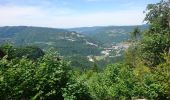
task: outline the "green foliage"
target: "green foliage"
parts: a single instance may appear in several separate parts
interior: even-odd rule
[[[158,27],[165,28],[169,27],[168,22],[170,7],[169,2],[165,0],[162,0],[158,3],[154,4],[150,4],[147,6],[146,13],[147,11],[146,16],[144,20],[146,21],[154,27]]]
[[[0,46],[0,48],[5,55],[7,55],[7,59],[11,60],[9,59],[20,58],[25,57],[29,59],[36,60],[38,58],[42,57],[45,53],[39,48],[35,46],[29,46],[17,48],[12,46],[11,44],[2,44],[4,45]]]
[[[115,65],[110,65],[101,73],[94,73],[89,76],[91,77],[88,77],[89,73],[86,73],[87,77],[86,75],[83,80],[89,88],[89,91],[93,98],[99,100],[117,100],[136,99],[140,98],[141,99],[154,99],[158,100],[164,98],[164,100],[168,99],[169,97],[169,92],[164,92],[169,90],[170,89],[166,87],[169,87],[168,83],[164,82],[160,83],[162,81],[157,81],[157,79],[159,79],[157,74],[155,72],[153,73],[149,71],[147,67],[142,67],[146,69],[145,71],[140,70],[135,68],[135,69],[128,66],[124,64],[113,64]],[[168,81],[169,76],[166,78]],[[141,72],[136,72],[137,70]]]
[[[169,13],[170,9],[169,2],[167,1],[162,0],[160,3],[154,4],[149,4],[147,8],[147,12],[145,20],[146,21],[151,25],[149,29],[149,30],[144,33],[144,36],[139,45],[140,45],[141,57],[145,60],[147,65],[152,67],[157,65],[165,61],[165,60],[162,56],[163,53],[167,53],[169,51],[170,47],[170,29],[168,21],[169,19]]]
[[[151,25],[149,29],[145,32],[142,39],[138,41],[135,41],[135,45],[133,45],[127,50],[125,60],[124,62],[112,64],[108,65],[103,71],[99,71],[97,65],[99,62],[93,63],[84,67],[91,66],[91,69],[83,71],[75,70],[71,70],[70,65],[55,54],[49,53],[45,55],[42,50],[36,47],[30,47],[15,48],[9,44],[1,46],[0,53],[4,58],[0,59],[0,99],[5,100],[24,100],[29,100],[27,99],[36,100],[42,99],[51,100],[55,99],[60,100],[125,100],[145,99],[154,100],[170,100],[170,34],[170,30],[168,26],[167,19],[169,12],[169,4],[165,1],[161,1],[160,3],[148,5],[147,10],[148,11],[145,20]],[[66,59],[72,59],[75,61],[70,64],[80,65],[83,69],[83,65],[79,64],[78,59],[85,64],[88,62],[88,59],[84,57],[75,57],[71,57]],[[34,29],[31,29],[26,31],[25,27],[10,30],[8,26],[5,31],[0,30],[0,32],[4,33],[9,31],[16,32],[24,30],[27,32],[36,33]],[[140,33],[138,28],[134,28],[133,34],[136,38],[138,33]],[[6,37],[12,37],[16,34],[0,34],[1,36]],[[38,28],[43,34],[42,28]],[[53,32],[51,34],[57,30],[50,30]],[[65,36],[70,34],[64,33]],[[47,41],[47,38],[43,37],[46,41]],[[60,30],[61,33],[65,30]],[[7,55],[3,56],[3,53]]]
[[[0,48],[0,58],[2,58],[6,55],[5,54]]]
[[[139,57],[139,53],[137,49],[138,49],[136,45],[133,45],[131,46],[125,51],[124,56],[124,62],[128,65],[132,67],[137,67],[135,66],[139,63],[137,63],[137,59],[139,59],[138,55]]]
[[[24,56],[30,59],[36,59],[41,57],[45,54],[44,53],[40,48],[32,46],[28,46],[20,48],[15,48],[14,53],[13,51],[13,56],[16,57],[20,57]]]
[[[89,91],[88,93],[88,88],[84,85],[82,83],[76,82],[77,83],[73,82],[71,82],[67,84],[66,88],[63,89],[64,93],[63,95],[64,99],[65,100],[92,100],[92,96],[91,98]]]
[[[136,40],[140,37],[141,33],[139,27],[135,27],[133,31],[132,30],[131,35],[132,39],[135,39]]]
[[[93,64],[93,63],[89,61],[89,59],[85,56],[72,56],[68,57],[63,58],[68,61],[70,61],[70,65],[74,68],[76,69],[85,70],[90,69],[90,68]]]
[[[122,42],[122,41],[126,41],[130,38],[130,34],[129,33],[133,31],[133,29],[137,26],[110,26],[106,27],[91,27],[75,28],[69,30],[74,31],[75,31],[83,34],[89,36],[87,37],[91,37],[94,40],[101,41],[99,42],[103,44],[103,46],[107,46],[108,47],[112,45],[112,44],[116,44]],[[140,30],[145,30],[149,27],[146,25],[142,25],[138,27]]]
[[[164,89],[163,88],[163,92],[162,96],[167,97],[164,99],[170,99],[170,72],[169,74],[170,70],[170,52],[166,54],[165,53],[164,57],[166,61],[163,63],[162,63],[156,67],[156,71],[155,72],[156,76],[155,79],[156,77],[156,82],[160,84]]]
[[[65,85],[67,81],[69,76],[66,75],[66,76],[63,74],[67,73],[67,70],[64,71],[63,69],[65,69],[65,65],[61,64],[61,62],[55,62],[52,60],[48,58],[44,57],[42,60],[36,63],[29,61],[25,59],[22,59],[17,62],[13,61],[10,62],[10,64],[7,60],[5,64],[5,62],[1,62],[1,90],[4,90],[0,93],[3,94],[1,98],[12,99],[12,98],[19,99],[41,98],[45,98],[59,96],[57,97],[61,98],[61,92],[62,84],[60,83],[63,79],[63,85]],[[53,86],[57,85],[56,86],[56,87]],[[57,90],[61,89],[60,90],[60,91]],[[5,71],[4,73],[2,72]]]
[[[9,54],[13,51],[12,47],[13,48],[12,44],[8,43],[4,43],[6,44],[2,44],[0,47],[1,51],[4,52],[5,55],[11,55]]]
[[[132,80],[133,73],[131,73],[131,72],[128,66],[127,66],[123,64],[114,64],[116,65],[112,65],[108,66],[104,72],[104,75],[107,79],[107,84],[109,87],[107,91],[108,91],[108,95],[109,93],[111,97],[109,97],[115,100],[116,99],[130,99],[132,95],[132,92],[134,84],[133,85],[134,81],[135,80]]]
[[[94,62],[92,67],[92,71],[97,72],[99,72],[99,69],[96,63]]]
[[[46,55],[42,58],[35,62],[24,58],[18,59],[20,60],[14,59],[13,59],[9,61],[7,59],[3,58],[0,62],[0,95],[1,93],[0,98],[5,100],[12,99],[56,99],[61,100],[65,99],[69,97],[75,97],[72,99],[86,98],[90,98],[90,97],[86,91],[85,87],[80,83],[78,83],[70,77],[73,75],[68,64],[61,60],[58,60],[55,56]],[[70,90],[70,88],[72,89],[74,90]]]
[[[154,66],[159,64],[165,61],[165,60],[162,55],[163,53],[167,53],[169,51],[170,47],[170,31],[168,28],[167,30],[163,30],[160,32],[156,34],[154,34],[150,36],[145,36],[141,42],[140,46],[141,54],[142,58],[145,60],[147,65],[150,66]]]
[[[10,27],[0,27],[0,44],[4,42],[10,42],[14,44],[16,46],[26,46],[35,45],[43,49],[47,50],[52,47],[56,49],[62,56],[67,56],[80,55],[84,56],[91,55],[95,55],[100,54],[100,44],[96,41],[95,41],[90,38],[75,32],[66,30],[67,29],[60,29],[48,28],[36,27],[18,26],[12,26]],[[94,44],[99,45],[99,47],[95,47],[97,46],[87,44],[87,41]]]

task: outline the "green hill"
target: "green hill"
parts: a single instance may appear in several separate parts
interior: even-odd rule
[[[100,26],[102,27],[89,27],[73,28],[68,30],[79,32],[77,33],[79,33],[83,34],[94,39],[94,40],[99,41],[102,43],[103,43],[104,46],[110,46],[110,45],[119,43],[123,41],[128,41],[126,40],[130,39],[130,31],[131,33],[136,26],[102,26],[104,27]],[[142,30],[144,30],[148,28],[148,26],[146,25],[139,25],[141,26],[137,26]]]
[[[76,32],[66,30],[62,29],[47,28],[39,27],[35,27],[19,26],[16,26],[12,27],[0,27],[0,42],[1,44],[5,42],[10,42],[17,46],[34,45],[38,46],[41,48],[46,50],[50,48],[50,47],[54,47],[60,54],[64,56],[81,55],[85,56],[90,55],[96,55],[100,53],[100,47],[99,42],[97,42],[83,35]]]
[[[54,50],[58,51],[60,55],[71,61],[72,66],[76,67],[77,66],[81,67],[81,69],[85,69],[93,65],[94,62],[89,60],[91,59],[96,61],[95,62],[99,65],[102,69],[105,65],[103,62],[113,63],[121,60],[122,52],[123,52],[121,48],[117,50],[117,49],[112,48],[112,45],[116,45],[123,42],[123,41],[127,41],[130,37],[129,33],[132,31],[135,26],[117,26],[95,27],[86,27],[82,28],[66,29],[61,29],[51,28],[39,27],[17,26],[8,26],[4,27],[0,27],[0,44],[2,44],[6,42],[9,42],[18,47],[29,46],[37,46],[44,50],[47,50],[53,46]],[[148,27],[145,26],[139,26],[142,30]],[[105,54],[101,53],[105,51]],[[106,56],[106,53],[110,54]],[[108,48],[110,49],[105,49],[103,48]],[[107,50],[112,50],[111,51],[107,52],[109,51]]]

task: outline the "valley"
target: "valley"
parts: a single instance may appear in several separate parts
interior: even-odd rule
[[[50,28],[40,27],[18,26],[7,26],[5,27],[0,27],[0,44],[3,44],[8,42],[18,47],[27,46],[37,46],[44,50],[45,51],[49,51],[47,50],[52,49],[58,52],[60,56],[64,57],[66,59],[71,60],[72,67],[73,66],[79,66],[81,70],[82,69],[87,69],[95,63],[100,67],[98,68],[104,68],[105,64],[101,64],[101,62],[113,63],[119,61],[121,61],[121,57],[122,57],[124,52],[130,45],[129,41],[130,39],[130,32],[132,31],[135,26],[114,26],[92,27],[76,28],[68,29],[60,29]],[[138,27],[142,30],[144,30],[148,27],[146,25],[142,25]],[[75,58],[80,60],[78,61],[74,60]],[[83,68],[80,67],[82,66]]]
[[[0,0],[0,62],[0,100],[170,100],[170,0],[160,0],[160,3],[155,0],[84,0]]]

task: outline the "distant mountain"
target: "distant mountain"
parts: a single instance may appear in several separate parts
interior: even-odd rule
[[[82,69],[90,68],[90,66],[93,66],[95,62],[99,66],[97,67],[103,68],[106,64],[105,62],[109,63],[113,63],[122,60],[122,56],[121,53],[122,53],[124,49],[116,49],[113,47],[120,47],[117,44],[121,43],[130,39],[130,35],[128,34],[137,26],[117,26],[95,27],[85,27],[81,28],[63,29],[50,28],[40,27],[17,26],[7,26],[5,27],[0,27],[0,44],[2,44],[6,42],[10,42],[16,46],[37,46],[41,48],[42,49],[47,50],[52,47],[57,51],[67,60],[71,61],[71,66]],[[138,27],[142,30],[146,29],[148,26],[144,25]],[[124,44],[119,44],[122,45]],[[121,45],[120,48],[122,47]]]
[[[84,35],[80,34],[76,32],[70,31],[63,29],[46,28],[40,27],[35,27],[19,26],[15,26],[11,27],[7,26],[8,27],[0,27],[0,42],[1,44],[5,42],[10,42],[17,46],[34,45],[36,45],[42,48],[43,49],[49,49],[50,47],[54,47],[60,54],[65,56],[76,55],[85,55],[83,56],[91,55],[95,55],[100,54],[100,46],[99,42],[97,42],[91,39]]]
[[[104,27],[100,26],[102,27],[98,26],[100,27],[96,26],[98,27],[85,27],[75,28],[67,29],[71,31],[75,31],[79,33],[83,34],[94,39],[95,40],[99,41],[105,45],[106,46],[110,46],[110,44],[116,44],[126,40],[130,39],[130,31],[131,33],[136,26],[102,26]],[[139,25],[138,27],[142,30],[144,30],[148,28],[148,26],[146,25]]]

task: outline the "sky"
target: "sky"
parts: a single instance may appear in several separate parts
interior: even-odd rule
[[[108,26],[112,25],[116,26],[129,25],[137,25],[144,24],[143,21],[145,15],[143,12],[146,8],[147,4],[160,2],[159,1],[161,0],[0,0],[0,26],[38,26],[43,27],[64,28],[80,27],[101,26]]]

